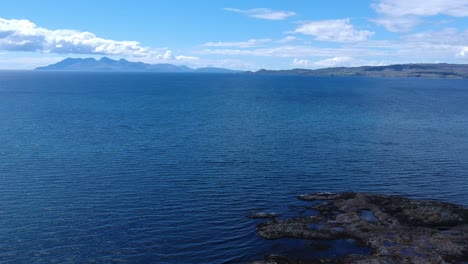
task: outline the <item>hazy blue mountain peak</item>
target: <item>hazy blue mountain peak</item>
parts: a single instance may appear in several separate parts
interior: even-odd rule
[[[132,62],[125,59],[114,60],[107,57],[103,57],[98,60],[94,58],[67,58],[57,63],[42,67],[35,68],[38,70],[70,71],[122,71],[145,72],[179,72],[210,73],[237,73],[237,71],[222,68],[206,67],[207,68],[193,69],[184,65],[176,65],[167,63],[151,64],[140,62]]]

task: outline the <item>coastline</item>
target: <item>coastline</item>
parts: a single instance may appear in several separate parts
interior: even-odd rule
[[[317,215],[279,220],[266,214],[271,220],[257,225],[257,234],[261,237],[268,240],[295,239],[317,241],[335,241],[342,238],[369,250],[353,252],[344,256],[327,258],[320,257],[304,258],[290,254],[283,255],[274,253],[259,261],[252,262],[252,264],[276,264],[323,263],[463,263],[468,260],[468,208],[460,205],[428,200],[416,200],[395,196],[350,192],[346,193],[322,193],[302,195],[297,198],[309,203],[307,209],[315,211]]]

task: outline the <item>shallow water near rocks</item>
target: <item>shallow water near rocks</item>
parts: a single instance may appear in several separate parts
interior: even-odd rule
[[[375,216],[372,211],[368,210],[362,210],[361,213],[361,218],[364,220],[372,222],[376,222],[378,220]]]
[[[326,78],[232,75],[30,72],[0,72],[0,255],[0,263],[52,263],[102,262],[161,263],[242,263],[260,258],[271,250],[272,245],[255,235],[256,222],[245,216],[254,211],[285,213],[292,206],[304,206],[295,196],[306,193],[321,192],[359,191],[403,195],[414,198],[433,199],[467,205],[468,136],[468,80],[358,78]]]
[[[312,261],[321,258],[334,259],[343,257],[351,254],[360,255],[368,255],[373,251],[368,247],[361,244],[357,241],[353,239],[323,240],[325,241],[296,239],[282,239],[272,242],[268,242],[271,246],[273,253],[296,259],[299,259],[303,261]]]

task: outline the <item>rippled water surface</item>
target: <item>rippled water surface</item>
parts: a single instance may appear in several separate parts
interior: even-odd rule
[[[16,72],[0,72],[0,263],[65,263],[88,262],[177,263],[242,263],[275,251],[274,242],[259,239],[254,232],[257,221],[245,216],[259,210],[303,214],[297,194],[320,191],[366,191],[445,201],[468,205],[468,80],[278,77],[237,75],[141,74]]]

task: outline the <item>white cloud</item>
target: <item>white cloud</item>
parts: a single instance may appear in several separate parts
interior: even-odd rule
[[[158,58],[156,59],[168,60],[172,60],[174,58],[172,54],[172,51],[168,50],[167,50],[162,54],[160,54],[156,56]]]
[[[468,0],[401,0],[380,0],[379,2],[372,4],[373,9],[380,15],[380,17],[372,21],[379,25],[383,26],[388,30],[394,32],[408,32],[422,22],[421,18],[426,17],[440,15],[444,15],[456,17],[464,17],[468,16]]]
[[[322,60],[314,62],[315,65],[323,67],[329,67],[346,66],[352,59],[351,57],[343,56],[341,57],[335,57]]]
[[[300,68],[309,68],[314,65],[308,60],[306,59],[299,59],[295,58],[291,64],[292,66]]]
[[[410,0],[412,1],[404,0],[381,0],[371,6],[380,14],[390,17],[417,16],[424,16],[445,15],[457,17],[461,17],[468,16],[468,2],[465,0]]]
[[[286,43],[291,42],[297,40],[297,37],[293,36],[287,36],[278,41],[280,43]]]
[[[248,48],[254,47],[273,41],[270,39],[251,39],[246,41],[240,42],[209,42],[202,45],[202,46],[207,47],[229,47]]]
[[[205,49],[199,52],[202,54],[221,55],[227,55],[238,56],[243,55],[248,56],[271,57],[289,58],[308,57],[316,56],[321,57],[351,56],[357,55],[360,56],[383,56],[388,54],[388,52],[380,48],[376,49],[365,47],[351,47],[329,48],[324,48],[307,45],[285,45],[287,46],[282,46],[267,48],[260,48],[248,50],[234,49]]]
[[[40,51],[50,53],[96,54],[111,55],[121,55],[144,56],[149,54],[151,50],[147,48],[141,47],[139,43],[135,41],[118,41],[100,38],[89,32],[84,32],[73,30],[50,30],[36,26],[35,24],[27,20],[8,20],[0,18],[0,49],[10,51]]]
[[[314,36],[316,40],[322,41],[343,42],[357,42],[366,40],[375,33],[370,31],[364,30],[356,30],[350,22],[350,18],[345,19],[326,20],[306,22],[299,26],[293,33],[299,33]]]
[[[365,65],[370,66],[377,66],[388,65],[388,63],[381,61],[370,60],[364,59],[356,59],[346,56],[341,56],[337,57],[334,57],[316,61],[312,61],[307,59],[299,59],[295,58],[290,65],[296,68],[309,69],[327,68],[334,67],[353,67]]]
[[[378,25],[385,27],[388,31],[395,32],[407,32],[411,30],[413,28],[421,23],[421,19],[417,17],[412,16],[409,16],[405,17],[384,17],[370,20],[372,21]]]
[[[468,46],[463,46],[465,47],[462,47],[460,51],[457,55],[460,57],[464,58],[468,57]]]
[[[195,61],[200,59],[200,58],[193,56],[189,56],[180,55],[173,57],[176,59],[174,60],[183,61]]]
[[[323,48],[309,45],[287,45],[268,48],[260,48],[247,50],[235,49],[205,49],[198,52],[201,54],[235,56],[250,56],[267,57],[288,58],[321,57],[335,57],[352,56],[350,57],[361,56],[374,57],[391,55],[395,52],[393,50],[390,52],[380,48],[358,47]]]
[[[352,65],[365,65],[369,63],[378,64],[383,61],[390,63],[409,63],[441,61],[448,62],[459,62],[463,58],[468,58],[468,51],[462,52],[467,45],[468,41],[468,31],[459,31],[452,29],[447,29],[440,31],[430,31],[404,35],[400,40],[389,41],[387,40],[369,40],[357,43],[350,43],[337,47],[321,47],[310,45],[284,45],[273,47],[246,49],[226,49],[222,48],[218,49],[206,49],[199,51],[200,54],[230,56],[249,56],[279,58],[297,58],[296,64],[300,65],[307,62],[299,60],[302,58],[324,58],[323,65],[338,62],[344,62],[344,58],[348,57],[353,58]],[[335,60],[326,61],[330,58]]]
[[[277,11],[266,8],[258,8],[245,10],[233,8],[224,8],[224,10],[229,11],[245,14],[249,16],[250,17],[269,20],[283,20],[289,17],[294,16],[297,14],[295,12],[285,11]]]
[[[421,42],[434,44],[457,45],[464,45],[468,43],[468,30],[460,31],[454,28],[446,28],[439,31],[427,31],[410,34],[405,35],[402,37],[404,41],[409,42]]]
[[[75,30],[51,30],[40,27],[28,20],[11,20],[0,18],[0,50],[11,51],[20,51],[39,52],[61,54],[83,54],[108,55],[138,57],[152,57],[162,59],[173,59],[171,51],[167,50],[153,49],[141,46],[140,42],[134,41],[120,41],[101,38],[92,33]]]

